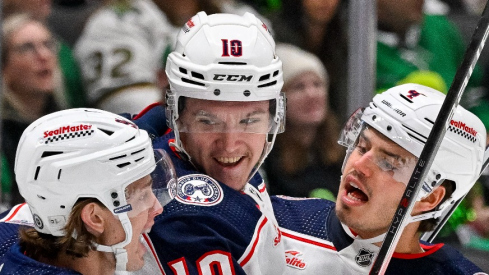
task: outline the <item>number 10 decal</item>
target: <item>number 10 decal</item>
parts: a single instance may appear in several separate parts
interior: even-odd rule
[[[231,56],[238,57],[242,56],[242,42],[239,40],[233,40],[229,41],[226,39],[220,39],[222,40],[223,52],[222,56],[225,57]]]
[[[212,251],[205,254],[196,261],[196,266],[200,275],[234,275],[235,273],[234,266],[233,266],[231,254],[227,252],[216,250],[218,251]],[[168,263],[170,267],[175,275],[189,275],[189,273],[186,261],[184,257]]]

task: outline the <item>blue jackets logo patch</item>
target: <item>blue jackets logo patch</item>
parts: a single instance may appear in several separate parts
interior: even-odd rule
[[[206,206],[210,206],[215,205],[221,202],[223,197],[223,191],[218,182],[212,178],[206,175],[202,174],[191,174],[182,177],[178,179],[176,199],[181,202],[187,204]]]

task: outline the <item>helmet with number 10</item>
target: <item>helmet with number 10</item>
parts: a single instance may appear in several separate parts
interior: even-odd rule
[[[177,39],[176,48],[168,57],[166,69],[171,89],[167,92],[167,123],[175,132],[175,145],[179,151],[190,157],[185,150],[181,140],[181,133],[202,133],[207,132],[218,133],[237,132],[250,133],[271,134],[272,141],[266,142],[260,163],[265,158],[272,146],[277,133],[283,132],[285,121],[285,100],[281,90],[283,85],[282,64],[275,52],[275,43],[266,25],[250,13],[246,13],[242,16],[231,14],[218,14],[208,15],[204,12],[199,12],[186,23],[180,32]],[[245,105],[254,102],[269,101],[268,115],[266,120],[255,119],[248,114],[241,113],[204,115],[206,120],[205,124],[201,123],[188,124],[182,123],[182,112],[185,108],[185,103],[188,98],[204,101],[221,102],[241,102]]]

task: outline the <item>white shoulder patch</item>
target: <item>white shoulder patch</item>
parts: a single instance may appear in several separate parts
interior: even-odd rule
[[[217,181],[210,177],[206,175],[202,174],[191,174],[179,178],[178,181],[176,194],[175,199],[183,203],[188,204],[204,206],[210,206],[218,204],[222,201],[223,197],[223,191],[221,187]]]
[[[23,204],[16,205],[12,208],[8,214],[2,219],[0,221],[1,222],[16,224],[29,226],[33,227],[34,226],[32,214],[27,204],[25,203],[21,203]]]

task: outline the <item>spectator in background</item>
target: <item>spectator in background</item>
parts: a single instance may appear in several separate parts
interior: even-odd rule
[[[149,104],[162,100],[164,85],[159,80],[164,79],[163,64],[165,53],[172,45],[172,27],[153,0],[112,0],[107,2],[105,6],[97,11],[88,19],[83,32],[75,45],[75,55],[81,67],[84,84],[87,90],[87,98],[90,105],[98,108],[117,113],[127,112],[137,113]]]
[[[168,88],[166,76],[163,69],[167,55],[174,46],[174,39],[180,29],[193,15],[202,10],[210,14],[222,12],[241,14],[251,10],[233,1],[187,0],[109,0],[105,6],[90,17],[84,30],[75,47],[75,56],[81,64],[83,79],[86,86],[89,103],[95,107],[118,113],[126,112],[137,113],[150,104],[162,100],[164,91]]]
[[[62,87],[56,53],[58,49],[58,44],[47,28],[42,22],[27,14],[17,14],[4,19],[2,29],[2,75],[3,79],[2,126],[2,164],[6,166],[2,174],[2,181],[5,185],[2,191],[4,197],[2,201],[8,205],[19,203],[23,201],[18,191],[17,185],[13,180],[14,163],[17,144],[25,128],[37,118],[60,109],[59,104],[55,99],[54,93]]]
[[[338,0],[282,0],[282,9],[277,13],[270,15],[275,38],[277,42],[283,42],[295,45],[318,56],[325,66],[330,75],[330,87],[329,100],[334,111],[339,114],[342,114],[346,107],[347,83],[347,24],[345,19],[346,1]]]
[[[318,57],[295,46],[288,44],[277,44],[276,53],[282,61],[284,82],[283,91],[287,98],[287,110],[286,119],[287,123],[285,132],[277,136],[275,149],[270,153],[270,157],[266,159],[264,167],[270,193],[275,194],[304,197],[317,196],[334,200],[337,194],[339,187],[338,183],[341,176],[341,166],[344,155],[344,150],[337,142],[339,134],[339,125],[334,113],[329,106],[328,98],[329,86],[329,79],[328,74]]]
[[[61,39],[59,37],[55,37],[58,41],[59,46],[57,51],[59,65],[62,73],[62,81],[64,85],[64,89],[59,91],[59,92],[56,96],[62,99],[60,102],[63,108],[70,107],[81,107],[86,106],[85,92],[82,85],[79,68],[74,57],[73,56],[71,48]],[[28,13],[36,19],[46,24],[52,9],[52,0],[5,0],[2,2],[4,18],[17,13]]]

